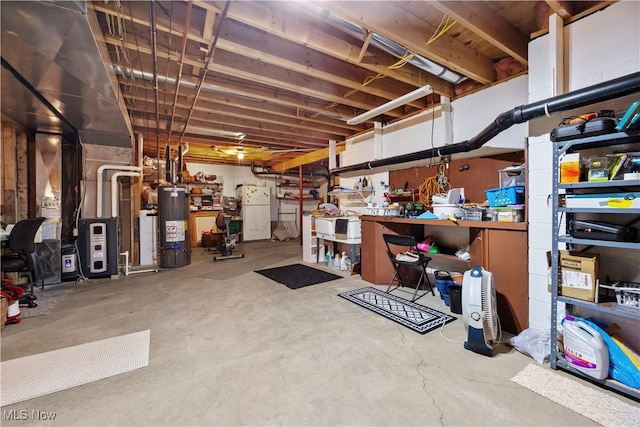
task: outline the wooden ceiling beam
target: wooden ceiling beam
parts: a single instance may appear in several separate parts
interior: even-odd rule
[[[297,114],[293,108],[275,110],[267,108],[260,109],[257,102],[254,107],[248,104],[243,104],[229,97],[223,99],[213,96],[201,95],[194,111],[205,113],[216,113],[233,117],[249,117],[269,123],[282,123],[288,126],[334,133],[346,136],[353,135],[353,129],[335,120],[320,120],[316,118]],[[123,93],[123,97],[130,102],[129,107],[135,109],[135,105],[153,102],[152,89],[140,85],[132,92]],[[191,108],[191,104],[188,99],[190,94],[181,92],[177,106],[183,110]],[[170,110],[173,105],[173,101],[161,96],[159,100],[159,107]]]
[[[258,83],[274,88],[265,94],[261,99],[268,102],[277,102],[278,97],[282,95],[282,88],[298,95],[302,94],[316,99],[325,100],[327,106],[334,103],[340,104],[366,111],[387,101],[364,92],[359,92],[345,98],[343,94],[349,90],[343,87],[343,93],[335,93],[337,86],[329,81],[319,80],[314,81],[301,74],[292,75],[285,72],[280,68],[266,63],[252,63],[248,60],[243,62],[241,55],[235,55],[222,49],[216,54],[217,60],[209,64],[209,70],[217,74],[245,80],[252,83],[247,86],[254,86]],[[123,41],[116,37],[103,37],[104,42],[114,45],[122,46],[134,51],[151,56],[151,48]],[[178,56],[161,50],[156,52],[158,59],[167,59],[178,62]],[[185,57],[183,63],[197,66],[202,65],[200,61]],[[386,114],[392,117],[399,117],[404,114],[399,111],[390,111]],[[422,108],[427,108],[426,101],[417,101],[412,104]],[[233,66],[223,64],[233,63]],[[352,113],[344,118],[351,117]]]
[[[433,87],[435,92],[452,98],[455,94],[452,83],[431,75],[425,76],[421,70],[409,65],[403,70],[389,70],[388,66],[380,65],[385,63],[392,65],[397,59],[383,52],[378,51],[374,62],[370,64],[362,61],[361,53],[346,58],[340,55],[344,52],[361,52],[359,48],[335,37],[327,33],[320,34],[317,30],[313,32],[319,42],[302,43],[303,45],[331,56],[341,61],[345,61],[366,69],[372,73],[385,75],[397,81],[417,87],[429,84]],[[272,34],[300,44],[304,33],[309,33],[308,27],[293,29],[289,22],[286,34],[271,25],[263,25],[259,28]],[[193,4],[204,9],[207,13],[206,26],[211,25],[210,16],[220,12],[219,8],[209,2],[194,1]],[[203,29],[201,35],[196,35],[193,31],[189,32],[188,39],[204,46],[210,46],[207,30]],[[160,24],[156,24],[157,31],[181,37],[183,33],[179,27],[168,27]],[[123,16],[128,20],[137,24],[150,27],[150,20],[137,16]],[[116,15],[116,11],[108,7],[93,3],[94,10],[107,14]],[[238,21],[251,25],[256,22],[243,17],[235,16]],[[197,61],[190,64],[197,70],[202,63]],[[229,11],[240,8],[240,4],[235,3]],[[221,38],[218,42],[221,49],[225,39]],[[294,32],[300,36],[285,36]],[[411,69],[411,73],[407,75],[406,71]],[[235,15],[229,13],[230,18]],[[295,27],[302,27],[299,23]],[[309,39],[308,35],[303,39]],[[243,10],[246,5],[242,5]]]
[[[149,28],[151,27],[148,14],[148,2],[141,2],[131,1],[127,3],[132,5],[134,16],[127,14],[119,16],[125,20]],[[183,35],[183,28],[177,25],[170,27],[166,26],[161,23],[156,22],[156,30],[181,39]],[[95,2],[87,2],[89,8],[94,9],[96,12],[100,12],[109,15],[118,16],[118,12],[112,8],[114,6],[105,5]],[[211,37],[204,37],[210,35],[203,29],[202,33],[197,35],[192,32],[188,32],[188,40],[203,44],[208,46],[211,42]],[[144,8],[144,10],[137,11],[135,8],[136,6]]]
[[[293,129],[310,130],[317,132],[324,132],[328,134],[339,135],[343,137],[349,136],[353,134],[352,130],[348,131],[335,127],[330,124],[310,123],[294,117],[279,117],[275,118],[271,115],[257,110],[249,115],[258,122],[289,127]],[[238,106],[232,107],[215,103],[203,98],[202,97],[194,108],[194,120],[206,114],[214,114],[223,117],[228,117],[233,118],[242,116],[247,114],[246,108]],[[192,105],[187,99],[181,96],[176,104],[176,108],[181,110],[176,112],[176,117],[178,122],[187,117]],[[125,100],[134,100],[140,103],[150,103],[150,99],[138,95],[124,94]],[[169,110],[173,107],[173,99],[165,101],[159,100],[160,107]],[[152,107],[146,106],[145,111],[148,112]],[[168,110],[165,114],[169,114]]]
[[[522,33],[497,13],[484,2],[446,1],[434,1],[431,4],[450,17],[451,17],[483,39],[496,46],[515,59],[524,65],[528,65],[528,44],[529,40],[528,36]]]
[[[205,118],[197,117],[190,125],[196,127],[203,127],[232,132],[242,132],[247,134],[244,140],[256,146],[270,147],[275,144],[288,146],[294,148],[317,148],[323,146],[332,136],[325,133],[311,131],[301,132],[289,130],[285,127],[271,126],[267,129],[259,125],[250,125],[229,120],[215,116]],[[136,115],[133,116],[132,121],[138,127],[156,130],[154,117],[154,110],[150,107],[136,110]],[[159,118],[163,125],[159,130],[161,135],[165,138],[169,138],[168,125],[170,117],[164,114]],[[214,136],[193,133],[187,128],[187,138],[195,138],[206,140],[221,139]],[[173,137],[177,130],[182,131],[183,123],[174,123]]]
[[[201,101],[208,103],[208,107],[198,105],[197,108],[206,111],[226,111],[238,115],[245,115],[249,114],[254,117],[265,117],[266,119],[275,123],[287,123],[293,126],[298,126],[308,128],[316,128],[325,129],[338,134],[342,134],[346,136],[352,135],[354,131],[353,127],[341,121],[324,119],[322,116],[317,116],[308,111],[300,115],[300,109],[295,107],[267,106],[257,101],[244,100],[241,102],[233,97],[224,97],[222,100],[220,97],[210,96],[201,92],[200,97]],[[153,94],[151,87],[141,86],[137,86],[138,91],[144,91],[146,94],[141,94],[123,93],[125,99],[133,101],[137,103],[150,102]],[[181,92],[180,98],[188,97],[190,95]],[[161,102],[161,105],[169,105],[169,101]]]
[[[430,44],[426,43],[429,36],[436,33],[437,29],[414,15],[403,10],[399,2],[370,2],[366,8],[359,2],[330,0],[319,2],[325,9],[343,18],[355,23],[369,30],[393,40],[414,53],[419,54],[442,66],[459,73],[484,84],[488,84],[496,81],[496,74],[493,65],[493,61],[445,34]]]
[[[298,141],[290,139],[283,138],[278,140],[273,139],[269,141],[269,148],[289,150],[293,153],[292,157],[298,154],[292,150],[299,149],[311,149],[313,150],[320,149],[328,142],[317,143],[304,145]],[[239,143],[208,137],[193,135],[188,135],[182,142],[191,145],[204,145],[209,146],[213,145],[228,146],[235,146]],[[137,126],[145,135],[144,142],[155,146],[156,141],[155,128]],[[248,138],[244,138],[242,144],[258,148],[266,146],[262,141],[254,142]],[[179,135],[172,135],[168,141],[173,145],[181,143]]]
[[[323,114],[329,111],[328,107],[330,102],[343,101],[336,96],[327,99],[326,94],[320,91],[306,90],[308,96],[316,99],[308,99],[306,104],[300,102],[299,94],[302,87],[289,85],[289,91],[299,96],[290,95],[278,90],[282,83],[275,80],[259,76],[260,70],[253,71],[254,73],[240,72],[232,67],[227,67],[213,63],[210,68],[221,74],[210,78],[219,80],[223,75],[236,79],[241,76],[250,83],[241,85],[237,84],[233,87],[224,87],[220,85],[221,92],[242,97],[249,97],[254,99],[268,102],[272,104],[279,104],[313,111],[318,114]],[[334,114],[345,119],[353,115],[353,110],[339,105],[329,107]],[[129,42],[126,46],[150,57],[151,49],[143,46],[135,46]],[[267,90],[255,84],[256,78],[271,81],[272,90]],[[103,37],[105,43],[121,45],[122,41],[115,37]],[[156,52],[159,59],[178,60],[177,56],[169,59],[166,52]],[[185,57],[185,64],[200,66],[200,62]],[[367,109],[369,104],[362,102],[349,107]],[[389,112],[389,116],[397,116],[398,113]],[[325,99],[325,103],[319,104],[318,100]]]
[[[294,148],[316,148],[331,139],[341,139],[340,135],[308,129],[296,129],[288,126],[275,124],[271,125],[265,125],[260,122],[250,122],[242,118],[223,116],[215,114],[207,114],[203,117],[199,115],[191,118],[190,127],[205,128],[234,132],[241,132],[247,134],[246,140],[251,140],[255,145],[268,146],[275,141],[295,141]],[[154,109],[150,106],[136,110],[143,117],[147,117],[153,114]],[[184,121],[173,123],[173,133],[182,132],[184,125]],[[216,138],[195,132],[187,128],[187,135],[203,138]],[[160,118],[162,122],[169,122],[169,115],[163,113]],[[169,134],[168,126],[164,126],[160,129],[162,134]]]
[[[282,38],[297,43],[347,62],[360,66],[376,74],[381,74],[404,83],[418,87],[429,83],[437,94],[454,97],[455,93],[451,83],[411,66],[406,66],[399,69],[388,69],[399,59],[378,50],[371,62],[367,61],[359,62],[360,47],[315,28],[300,14],[294,15],[279,8],[296,6],[292,2],[234,2],[228,11],[228,17]]]
[[[388,100],[395,99],[399,93],[411,92],[415,87],[388,78],[384,79],[374,79],[371,84],[364,85],[366,80],[376,76],[358,66],[292,42],[256,31],[252,31],[230,20],[225,25],[225,39],[218,42],[218,48],[258,61],[273,65],[302,74],[376,96]],[[419,104],[413,104],[417,108],[424,108]]]
[[[349,89],[329,82],[310,78],[301,74],[288,72],[279,67],[264,63],[255,63],[249,64],[245,63],[241,60],[214,62],[209,65],[209,70],[215,73],[245,80],[273,88],[273,96],[278,96],[283,90],[313,98],[327,100],[327,105],[334,104],[341,104],[366,111],[378,105],[383,104],[388,101],[363,92],[356,92],[349,96],[345,97]],[[403,113],[395,110],[387,113],[390,117],[401,117]],[[419,103],[421,108],[427,108],[427,102],[423,98]],[[217,56],[224,56],[229,58],[231,54],[219,52]],[[266,98],[265,102],[271,102],[273,98]]]
[[[368,50],[370,43],[371,40],[374,34],[373,32],[369,31],[367,31],[367,35],[364,41],[359,54],[358,57],[359,62],[363,62],[362,61]]]
[[[316,163],[319,161],[329,158],[329,147],[298,156],[293,159],[279,163],[275,164],[270,168],[275,172],[282,172],[309,164]],[[336,150],[336,154],[343,152],[345,149],[345,143],[337,144]]]
[[[562,0],[545,0],[551,11],[559,16],[565,21],[571,18],[575,13],[574,6],[570,1]]]

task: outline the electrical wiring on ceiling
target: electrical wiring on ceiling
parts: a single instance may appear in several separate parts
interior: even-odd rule
[[[426,43],[428,45],[432,43],[448,31],[451,27],[457,23],[457,19],[450,22],[450,17],[445,14],[442,19],[438,27],[434,32],[434,33]]]
[[[395,63],[387,67],[390,70],[396,70],[401,68],[409,62],[416,54],[409,52],[407,54]],[[372,76],[367,77],[363,83],[363,86],[366,86],[378,79],[381,79],[387,77],[383,74],[379,73],[378,75]],[[344,94],[343,97],[346,98],[360,91],[360,89],[352,89]],[[325,107],[325,109],[336,107],[340,103],[334,102]],[[312,117],[316,117],[320,114],[316,112]]]

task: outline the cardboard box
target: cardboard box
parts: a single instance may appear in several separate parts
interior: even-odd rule
[[[559,295],[589,301],[595,301],[596,292],[598,287],[599,273],[599,254],[580,252],[573,252],[565,250],[559,250],[559,272],[560,276],[559,287]],[[549,268],[548,273],[548,291],[551,292],[551,251],[547,255]]]

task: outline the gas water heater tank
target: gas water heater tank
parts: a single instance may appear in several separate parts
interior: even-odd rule
[[[158,216],[160,232],[160,267],[165,268],[172,268],[184,266],[190,264],[190,243],[188,222],[189,212],[188,192],[186,187],[174,185],[172,186],[162,186],[158,188]]]

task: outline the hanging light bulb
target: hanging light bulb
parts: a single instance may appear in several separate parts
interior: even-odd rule
[[[240,161],[241,160],[244,158],[244,153],[241,151],[239,151],[237,155],[237,157]]]

